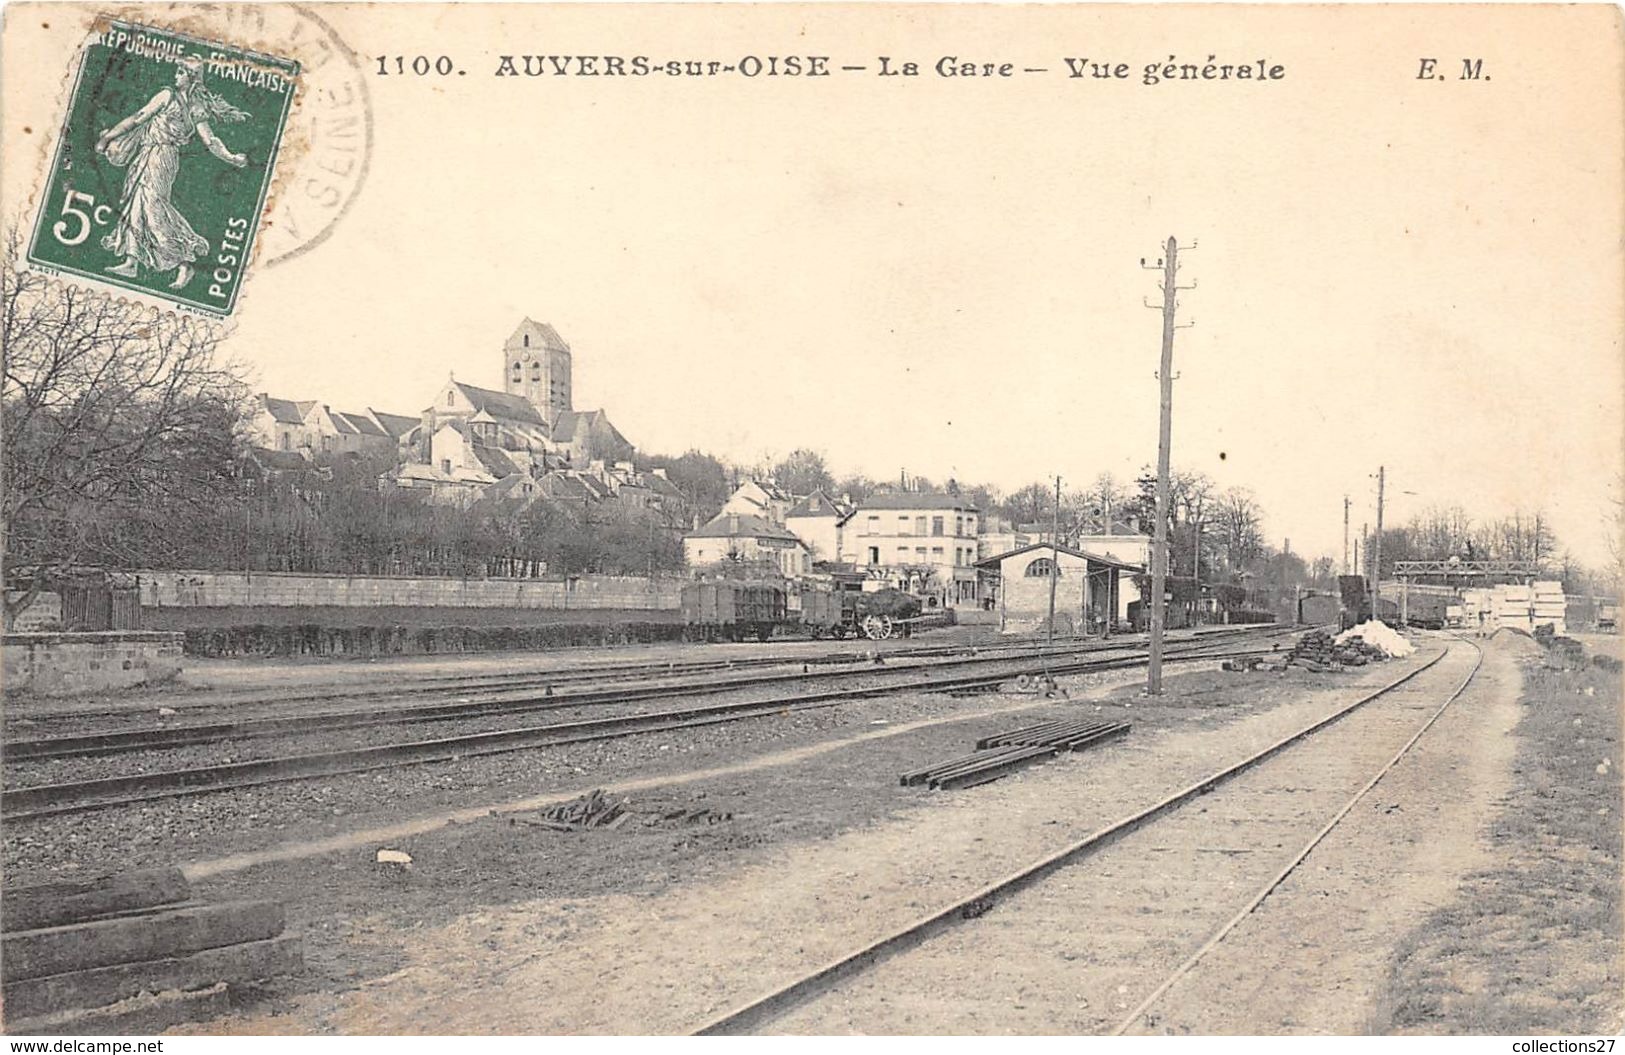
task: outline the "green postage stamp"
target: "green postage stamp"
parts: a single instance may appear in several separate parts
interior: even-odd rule
[[[37,269],[113,286],[147,299],[217,316],[233,313],[265,205],[299,74],[299,63],[157,28],[104,20],[84,47],[29,244],[27,261]]]

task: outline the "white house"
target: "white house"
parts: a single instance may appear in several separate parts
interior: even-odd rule
[[[790,531],[759,516],[723,512],[683,538],[685,557],[690,568],[697,569],[727,561],[771,561],[784,576],[800,576],[811,570],[811,555],[805,543]]]
[[[722,513],[757,516],[777,525],[783,525],[787,513],[795,501],[793,497],[771,482],[752,479],[741,483],[720,508]]]
[[[888,569],[898,585],[918,590],[916,569],[926,570],[935,582],[931,587],[945,606],[972,605],[978,601],[977,544],[979,513],[975,506],[955,495],[936,493],[893,492],[876,494],[861,502],[846,524],[841,547],[859,566],[869,569]]]
[[[796,502],[785,514],[784,526],[807,544],[814,561],[845,561],[844,528],[852,514],[851,509],[834,500],[822,490],[818,490]]]

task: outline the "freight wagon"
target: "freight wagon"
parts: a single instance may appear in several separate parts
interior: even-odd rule
[[[784,584],[768,581],[720,581],[688,584],[681,592],[681,610],[690,639],[712,641],[721,639],[739,641],[752,637],[765,642],[777,627],[788,622],[787,593]]]

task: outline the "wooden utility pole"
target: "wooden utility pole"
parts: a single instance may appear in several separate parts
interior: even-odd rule
[[[1160,385],[1160,409],[1156,506],[1150,610],[1150,637],[1147,691],[1148,695],[1160,695],[1168,560],[1168,524],[1170,469],[1173,341],[1176,325],[1177,291],[1182,288],[1177,285],[1178,268],[1177,259],[1178,246],[1175,238],[1169,237],[1165,246],[1165,255],[1158,265],[1163,273],[1160,286],[1163,296],[1161,305],[1146,305],[1161,311],[1163,324],[1159,377]],[[1142,267],[1153,268],[1142,259]]]
[[[1345,495],[1343,501],[1343,569],[1342,574],[1348,575],[1353,573],[1353,567],[1350,562],[1350,538],[1349,534],[1350,522],[1350,496]]]
[[[1376,531],[1374,536],[1372,589],[1373,593],[1372,608],[1372,619],[1380,622],[1380,581],[1385,489],[1385,467],[1379,465],[1378,482],[1378,493],[1376,515]]]
[[[1061,494],[1061,478],[1058,474],[1056,481],[1055,502],[1052,514],[1051,557],[1049,592],[1049,612],[1047,642],[1049,647],[1053,648],[1054,640],[1057,585],[1060,572],[1058,558],[1058,535],[1059,509]]]

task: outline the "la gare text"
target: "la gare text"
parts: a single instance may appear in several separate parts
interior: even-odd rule
[[[1210,54],[1194,59],[1171,55],[1162,60],[1141,64],[1074,56],[1061,59],[1059,64],[1027,63],[960,55],[944,55],[932,60],[913,60],[884,55],[862,62],[838,62],[829,55],[748,55],[730,59],[663,59],[642,55],[504,55],[497,57],[496,77],[657,77],[688,78],[734,76],[748,78],[853,76],[928,77],[947,79],[1006,79],[1055,74],[1073,80],[1136,82],[1150,86],[1168,82],[1282,81],[1286,76],[1286,67],[1263,58],[1243,62]],[[446,57],[419,63],[401,56],[379,56],[378,75],[427,75],[458,68]]]

